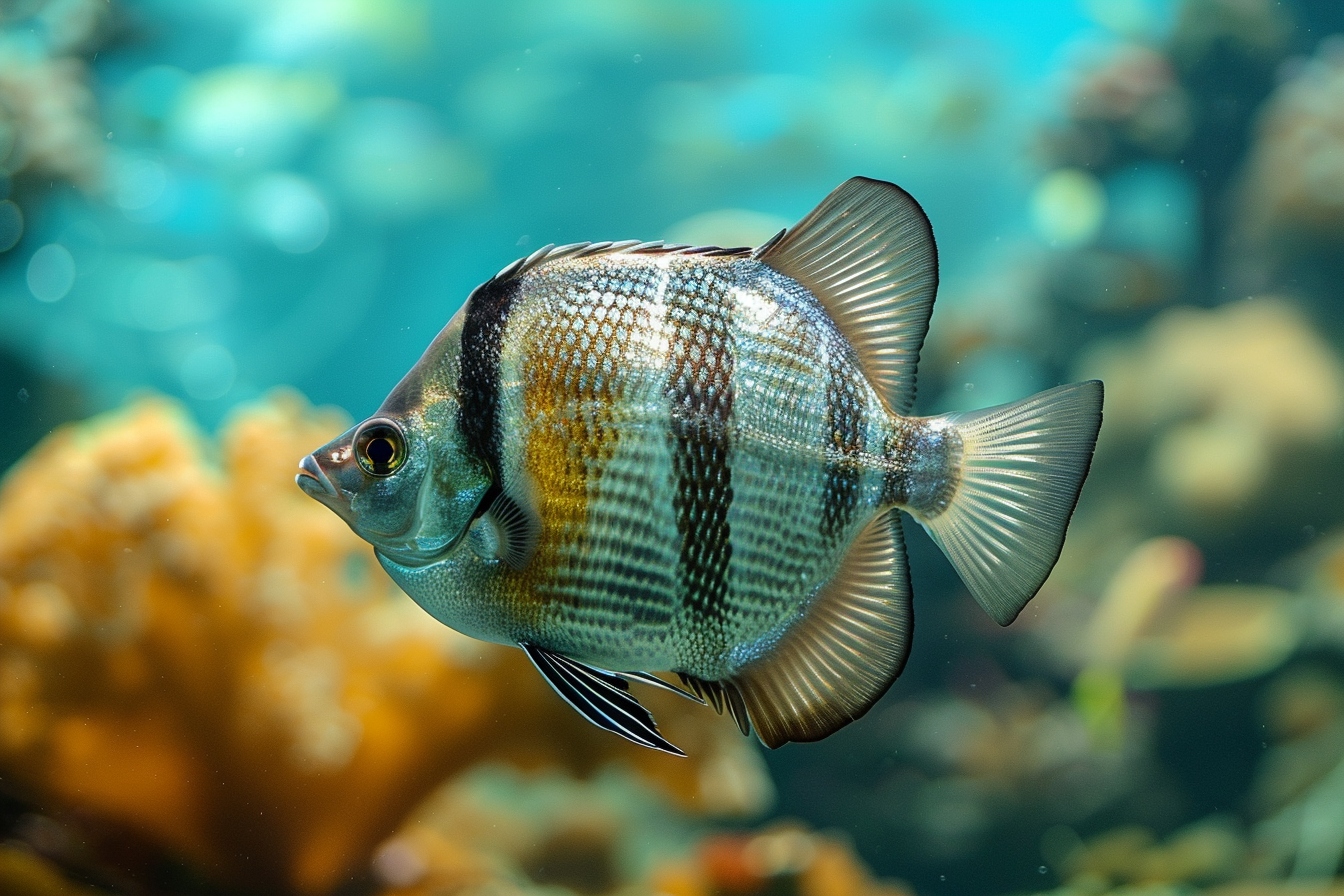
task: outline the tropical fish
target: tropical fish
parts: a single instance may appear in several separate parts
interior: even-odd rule
[[[969,413],[911,417],[916,367],[937,286],[936,250],[929,221],[914,199],[894,184],[854,177],[799,222],[756,249],[695,248],[634,241],[547,246],[511,264],[475,290],[374,415],[301,461],[297,483],[369,541],[390,576],[433,617],[474,638],[521,647],[554,689],[589,721],[645,746],[679,754],[628,689],[631,681],[665,687],[729,711],[745,735],[754,729],[767,746],[821,739],[863,715],[893,683],[906,661],[912,630],[911,592],[901,529],[902,510],[924,525],[985,611],[1006,626],[1035,594],[1056,562],[1093,452],[1101,418],[1101,382],[1061,386],[1018,402]],[[684,688],[650,674],[650,670],[676,672]]]

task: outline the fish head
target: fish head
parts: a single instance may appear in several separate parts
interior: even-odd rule
[[[438,562],[456,549],[473,520],[479,515],[492,482],[489,466],[471,452],[457,422],[459,409],[451,367],[456,366],[456,355],[447,358],[446,351],[456,347],[451,324],[373,415],[301,460],[296,481],[300,488],[341,517],[356,534],[370,543],[382,554],[404,566],[417,567]]]

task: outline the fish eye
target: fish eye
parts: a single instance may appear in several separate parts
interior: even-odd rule
[[[399,427],[387,420],[374,420],[364,425],[357,433],[354,440],[355,458],[362,469],[370,475],[381,477],[395,473],[404,462],[406,455],[405,439]]]

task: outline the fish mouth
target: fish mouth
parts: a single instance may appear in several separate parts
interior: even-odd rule
[[[295,482],[306,494],[340,514],[341,511],[339,493],[314,456],[310,454],[299,463],[299,471],[295,478]]]
[[[440,562],[456,551],[464,540],[470,528],[470,524],[450,540],[430,550],[409,546],[398,536],[363,531],[353,522],[349,499],[334,484],[313,453],[301,459],[295,482],[305,493],[337,514],[362,538],[371,543],[380,557],[406,568],[422,568]],[[494,494],[487,492],[470,518],[472,522],[483,513]],[[407,526],[407,531],[415,530],[417,520]],[[426,486],[432,480],[426,477]]]

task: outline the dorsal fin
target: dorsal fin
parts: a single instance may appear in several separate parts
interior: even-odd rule
[[[488,283],[503,282],[516,278],[546,263],[569,258],[583,258],[600,255],[696,255],[714,257],[731,257],[752,255],[755,250],[748,247],[693,246],[685,244],[673,244],[657,241],[627,240],[623,241],[585,242],[559,246],[547,244],[525,257],[516,260],[499,271]]]
[[[766,745],[773,748],[790,741],[818,741],[863,715],[885,693],[904,667],[913,626],[909,581],[898,510],[892,509],[874,518],[851,544],[836,575],[821,589],[804,616],[793,624],[766,655],[748,664],[722,683],[730,701],[739,695],[752,724]]]
[[[908,193],[893,184],[857,176],[842,184],[781,238],[771,240],[758,249],[755,257],[807,287],[819,300],[856,351],[866,375],[894,413],[908,414],[914,402],[916,364],[927,330],[937,286],[937,257],[931,226],[921,207]]]

